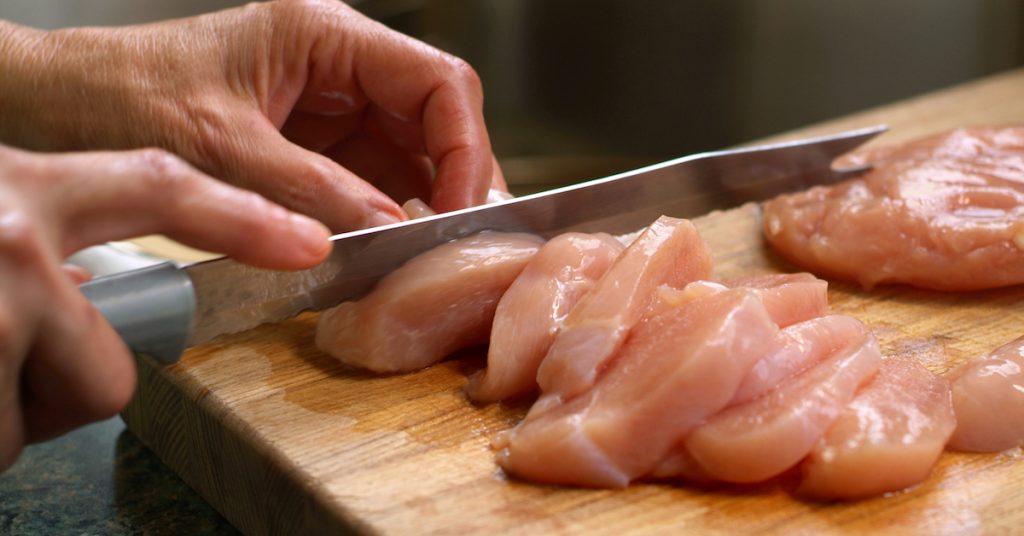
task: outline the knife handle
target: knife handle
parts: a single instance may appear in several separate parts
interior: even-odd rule
[[[193,328],[196,302],[192,282],[188,275],[169,261],[155,265],[98,278],[79,286],[82,292],[104,316],[133,352],[149,355],[161,363],[169,364],[177,361],[186,347]]]

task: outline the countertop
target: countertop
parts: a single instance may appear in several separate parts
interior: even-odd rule
[[[0,475],[0,534],[20,535],[49,534],[102,535],[147,534],[239,534],[234,528],[168,468],[127,429],[119,416],[74,431],[53,441],[28,447],[13,467]]]

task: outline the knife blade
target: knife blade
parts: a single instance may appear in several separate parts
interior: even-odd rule
[[[325,309],[367,293],[378,280],[418,254],[443,243],[482,231],[525,232],[549,238],[567,231],[621,233],[634,232],[663,215],[688,218],[828,182],[834,182],[859,170],[833,170],[831,161],[887,130],[883,125],[833,135],[769,145],[694,154],[615,175],[484,206],[475,207],[381,227],[334,235],[332,252],[324,262],[308,270],[288,272],[259,269],[223,257],[180,269],[169,263],[99,278],[80,287],[136,353],[147,354],[164,363],[175,362],[186,347],[201,344],[218,336],[247,330],[262,324],[282,321],[303,311]]]

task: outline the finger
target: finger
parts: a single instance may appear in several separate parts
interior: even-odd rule
[[[387,142],[366,136],[356,136],[324,152],[325,155],[372,184],[395,201],[403,203],[413,197],[429,201],[431,193],[432,167],[426,156],[412,154]]]
[[[22,381],[24,387],[23,402],[26,438],[30,443],[47,440],[84,424],[114,416],[127,405],[135,388],[136,374],[134,360],[123,342],[101,315],[64,275],[53,258],[52,271],[44,275],[52,291],[50,297],[54,312],[41,318],[33,347],[25,364]]]
[[[26,324],[30,325],[32,320],[24,317],[35,316],[27,312],[14,312],[12,304],[19,303],[13,299],[12,293],[5,288],[4,301],[0,302],[0,439],[0,471],[10,467],[18,457],[26,441],[22,411],[20,378],[24,356],[27,351],[28,339]],[[20,315],[23,321],[16,322]]]
[[[370,119],[370,110],[380,110],[370,106],[363,115],[355,116],[328,116],[295,111],[281,130],[281,134],[290,141],[308,150],[323,154],[360,178],[368,182],[394,201],[401,203],[411,198],[430,199],[433,168],[426,154],[417,128],[406,123],[385,126],[390,132],[386,133]],[[365,129],[359,128],[358,121],[361,117],[366,119]]]
[[[503,192],[508,192],[508,186],[501,167],[497,161],[496,157],[492,156],[492,173],[491,188]]]
[[[483,203],[492,179],[492,155],[482,113],[482,88],[476,73],[464,62],[367,19],[354,30],[350,19],[361,16],[340,4],[332,7],[335,16],[318,19],[330,21],[308,38],[316,40],[319,46],[311,47],[307,87],[297,104],[304,109],[309,109],[318,97],[327,94],[347,95],[356,103],[364,95],[376,106],[400,120],[420,124],[427,153],[437,170],[433,187],[432,204],[438,210],[447,211]],[[316,9],[329,9],[322,5]]]
[[[26,441],[23,407],[22,375],[25,359],[35,334],[38,321],[50,304],[45,287],[37,282],[46,275],[46,270],[39,268],[49,260],[44,246],[47,235],[46,230],[34,224],[31,209],[20,196],[8,196],[6,191],[0,193],[0,472],[14,463]]]
[[[379,107],[370,105],[364,113],[365,123],[364,130],[372,137],[386,141],[413,154],[427,154],[422,129],[418,122],[403,120],[391,114]]]
[[[281,134],[290,141],[310,151],[320,153],[349,137],[358,130],[362,114],[354,114],[335,116],[293,111],[281,129]]]
[[[369,183],[325,156],[312,152],[290,142],[261,117],[257,117],[250,128],[231,137],[230,145],[220,148],[229,155],[230,167],[226,173],[238,185],[258,192],[293,210],[312,216],[337,232],[366,228],[403,221],[405,217],[397,203]]]
[[[147,234],[160,233],[200,249],[228,254],[242,262],[273,269],[294,269],[308,267],[321,261],[329,251],[328,232],[322,224],[273,204],[258,195],[229,186],[202,174],[179,159],[159,150],[144,150],[127,153],[93,153],[50,156],[47,170],[59,183],[61,194],[50,208],[50,217],[61,222],[63,253],[68,254],[88,245]]]
[[[483,204],[492,179],[492,157],[481,111],[477,108],[467,109],[461,101],[467,97],[467,93],[472,93],[473,82],[455,82],[440,86],[428,98],[423,112],[424,136],[428,153],[436,166],[431,205],[440,212],[453,210]],[[471,78],[476,81],[474,73]],[[474,84],[479,87],[479,81]]]

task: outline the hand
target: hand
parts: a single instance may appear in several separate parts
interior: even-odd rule
[[[226,253],[241,261],[268,268],[295,270],[320,263],[330,249],[327,228],[313,220],[276,206],[254,193],[242,191],[205,176],[176,157],[155,149],[122,153],[84,153],[44,156],[0,146],[0,471],[12,465],[25,443],[48,439],[82,424],[111,416],[121,410],[131,397],[135,382],[134,361],[123,342],[77,288],[82,274],[64,272],[60,261],[69,254],[91,244],[158,232],[199,248]]]
[[[0,140],[42,150],[112,149],[158,146],[176,153],[210,175],[254,191],[341,231],[394,222],[406,218],[398,204],[413,196],[428,199],[435,210],[446,211],[483,203],[491,182],[503,190],[504,182],[493,158],[482,114],[482,91],[478,77],[468,64],[370,20],[340,2],[327,0],[293,0],[257,4],[200,17],[137,27],[63,30],[45,33],[7,25],[9,56],[16,59],[0,69],[11,80],[0,83],[0,93],[16,120],[0,127]]]

